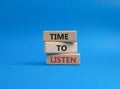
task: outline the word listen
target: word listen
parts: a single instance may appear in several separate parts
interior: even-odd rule
[[[60,34],[49,34],[51,38],[51,40],[69,40],[68,33],[64,33]]]
[[[58,57],[54,56],[53,57],[49,57],[51,58],[49,59],[51,63],[65,63],[72,64],[77,63],[77,58],[75,57],[67,56],[63,57],[57,56]]]

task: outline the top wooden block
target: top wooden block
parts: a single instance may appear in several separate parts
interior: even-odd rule
[[[76,42],[77,38],[76,39],[77,35],[76,31],[44,31],[44,41],[49,42],[59,42],[57,41],[62,42]]]

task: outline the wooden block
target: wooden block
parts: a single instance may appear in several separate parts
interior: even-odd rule
[[[57,41],[62,42],[76,42],[77,38],[75,37],[77,36],[76,31],[44,31],[44,41],[49,42],[50,41],[54,42],[56,41],[59,42]]]
[[[45,42],[45,48],[44,46],[45,50],[45,53],[65,53],[70,52],[68,53],[73,52],[77,52],[77,43],[76,42],[72,43],[68,43],[67,41],[67,43],[61,42]]]
[[[49,64],[80,64],[80,54],[76,53],[71,53],[73,54],[69,53],[67,54],[47,54],[47,58],[46,63]]]

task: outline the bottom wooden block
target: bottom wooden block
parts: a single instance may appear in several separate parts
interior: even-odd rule
[[[80,64],[80,54],[76,53],[68,53],[64,54],[47,54],[47,58],[46,63],[49,64]]]

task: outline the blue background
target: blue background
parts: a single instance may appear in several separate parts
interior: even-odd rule
[[[120,89],[120,1],[118,0],[0,0],[0,89]],[[78,51],[81,55],[81,66],[65,65],[46,65],[45,62],[46,58],[44,53],[43,32],[45,30],[71,30],[73,29],[77,30],[78,46],[79,46]]]

